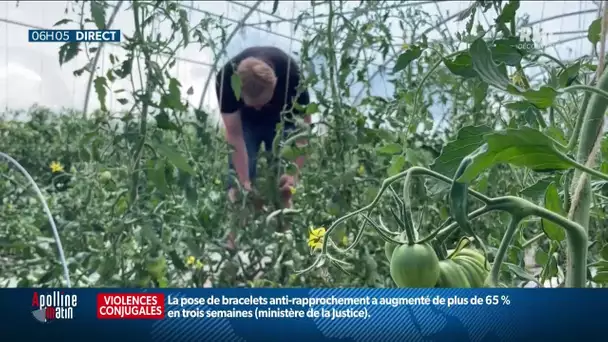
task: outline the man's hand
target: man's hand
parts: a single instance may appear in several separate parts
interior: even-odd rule
[[[296,184],[296,177],[286,174],[284,174],[279,181],[279,191],[282,202],[284,207],[291,207],[292,190]]]
[[[252,190],[251,182],[249,181],[247,181],[242,184],[243,189],[248,192],[251,192]]]
[[[233,203],[235,203],[237,199],[238,195],[238,188],[233,186],[229,189],[228,194],[229,200]],[[246,182],[242,184],[242,186],[243,190],[247,192],[251,192],[252,190],[251,182]]]

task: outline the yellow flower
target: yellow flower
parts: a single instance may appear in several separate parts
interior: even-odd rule
[[[316,249],[320,249],[322,247],[323,243],[324,236],[326,232],[326,231],[325,227],[321,227],[314,229],[311,226],[310,230],[308,242],[309,247],[314,250]]]
[[[358,173],[361,177],[365,172],[365,169],[363,165],[360,165],[358,169]]]
[[[342,238],[341,243],[345,246],[349,245],[348,244],[348,238],[345,234]]]
[[[290,192],[293,196],[294,195],[296,194],[296,188],[294,187],[290,187]]]
[[[516,85],[520,86],[524,86],[525,84],[523,74],[522,76],[521,72],[518,71],[512,75],[511,78],[512,82]]]
[[[204,265],[203,264],[200,260],[197,260],[194,266],[194,268],[198,270],[202,269]]]
[[[193,265],[196,261],[195,257],[193,256],[189,256],[187,259],[187,265]]]
[[[64,169],[62,165],[59,162],[53,161],[49,166],[53,174],[54,173],[60,172],[64,171]]]

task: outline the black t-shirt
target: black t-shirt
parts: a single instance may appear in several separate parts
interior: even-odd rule
[[[300,70],[295,60],[277,47],[248,47],[228,62],[216,76],[216,92],[220,106],[221,114],[233,113],[240,109],[243,124],[268,127],[274,127],[281,119],[281,114],[283,110],[289,111],[296,98],[298,104],[305,106],[309,104],[309,94],[307,90],[303,90],[299,95],[297,89],[300,82]],[[250,57],[258,58],[269,64],[275,72],[277,79],[275,90],[271,101],[259,110],[244,105],[242,98],[237,100],[231,85],[231,78],[235,69],[243,59]],[[303,115],[301,110],[293,108],[293,113],[297,115]],[[284,117],[288,121],[293,117],[285,112]],[[222,74],[224,75],[222,87]]]

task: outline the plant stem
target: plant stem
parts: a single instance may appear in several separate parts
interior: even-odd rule
[[[522,244],[522,248],[526,248],[531,246],[533,244],[544,237],[545,237],[545,235],[544,233],[540,233],[538,234]]]
[[[591,155],[593,151],[596,141],[602,132],[605,112],[608,107],[608,99],[602,96],[595,94],[591,97],[583,122],[579,138],[579,145],[577,155],[577,162],[589,169],[591,169],[586,165],[595,159],[595,154]],[[574,174],[572,184],[575,188],[571,189],[572,195],[572,201],[569,213],[569,217],[587,229],[589,224],[589,213],[591,202],[591,187],[589,177],[583,177],[583,172],[578,170]],[[597,87],[601,89],[608,89],[608,73],[605,72],[598,80]]]
[[[409,193],[411,180],[412,178],[412,174],[411,170],[406,174],[404,182],[403,191],[404,210],[409,213],[404,217],[405,223],[405,232],[407,239],[407,244],[411,246],[416,243],[416,234],[414,229],[412,220],[410,219],[411,215],[411,202]]]
[[[512,242],[514,236],[521,221],[522,221],[522,217],[515,214],[511,214],[511,219],[507,228],[504,234],[500,244],[489,275],[487,281],[486,279],[486,284],[491,287],[497,287],[499,283],[500,270],[506,254]]]
[[[364,219],[370,224],[375,227],[378,234],[386,241],[391,242],[397,244],[401,244],[401,241],[392,237],[392,232],[386,230],[382,227],[374,222],[368,217],[365,215],[363,215]]]
[[[430,176],[449,184],[452,184],[452,179],[436,172],[422,167],[411,167],[411,168],[388,178],[383,181],[381,187],[373,201],[368,205],[347,214],[339,218],[330,225],[326,231],[325,236],[328,237],[323,239],[322,252],[312,265],[304,269],[294,272],[297,274],[302,274],[307,272],[322,264],[326,260],[331,259],[328,255],[328,244],[331,244],[335,249],[340,250],[340,249],[329,237],[331,233],[339,224],[352,217],[375,207],[386,190],[392,183],[406,176],[410,173],[412,176],[417,174]],[[493,200],[483,194],[470,189],[467,189],[470,194],[485,203],[488,204]],[[392,235],[395,234],[388,232]]]
[[[568,151],[572,151],[576,146],[576,144],[579,138],[580,131],[584,121],[586,109],[587,109],[591,96],[591,92],[585,92],[584,98],[577,117],[574,129],[570,138],[567,148]]]
[[[584,91],[589,93],[593,93],[594,96],[600,95],[603,99],[608,99],[608,92],[601,85],[601,78],[598,82],[598,87],[594,87],[586,85],[573,85],[563,89],[562,91],[565,92],[569,92]]]
[[[459,226],[457,222],[451,222],[449,225],[433,232],[426,237],[417,242],[422,243],[427,242],[436,237],[437,239],[442,241],[454,231],[454,229],[458,228]],[[491,207],[485,206],[472,212],[468,216],[468,220],[472,220],[482,216],[489,213],[493,210]]]
[[[529,216],[537,216],[552,222],[564,228],[567,237],[568,249],[568,263],[566,273],[566,287],[583,288],[586,284],[586,276],[587,250],[588,238],[586,230],[581,224],[571,221],[564,217],[554,212],[534,204],[522,198],[511,196],[506,196],[493,199],[490,205],[493,209],[506,211],[519,218],[524,219]]]
[[[412,167],[407,170],[385,179],[382,183],[381,187],[373,201],[368,205],[347,214],[339,218],[330,225],[327,230],[325,236],[329,236],[332,231],[340,224],[351,217],[371,209],[375,207],[386,190],[391,184],[400,179],[406,177],[410,172],[412,176],[417,174],[433,177],[446,183],[451,184],[452,180],[448,177],[431,170],[421,167]],[[487,204],[493,200],[478,192],[468,188],[468,193]],[[338,248],[331,239],[324,239],[323,244],[323,254],[327,252],[327,246],[330,240],[333,247]],[[301,271],[298,273],[302,273],[306,271]],[[319,262],[320,258],[315,263]],[[313,268],[312,266],[307,269]]]
[[[601,145],[602,134],[604,123],[604,116],[608,107],[608,98],[598,96],[597,92],[591,98],[590,103],[587,109],[580,135],[580,139],[577,156],[577,162],[585,165],[585,167],[592,168]],[[568,217],[583,226],[587,233],[590,217],[590,210],[592,199],[590,178],[582,172],[575,172],[572,182],[572,186],[576,186],[572,191],[572,199]],[[604,71],[607,27],[608,15],[608,6],[604,6],[602,18],[600,37],[600,53],[597,74],[598,81],[596,90],[604,92],[608,89],[608,74]]]
[[[573,160],[564,154],[560,153],[561,157],[579,171],[584,172],[597,177],[603,180],[604,180],[608,181],[608,175],[589,167],[589,166],[583,164]]]
[[[143,97],[141,116],[140,120],[139,141],[135,148],[135,152],[133,164],[132,183],[132,187],[130,195],[131,205],[136,200],[138,193],[137,189],[139,184],[139,172],[134,170],[139,169],[139,164],[143,154],[143,149],[145,144],[147,129],[147,116],[152,93],[154,87],[153,76],[153,69],[151,65],[151,56],[146,46],[142,46],[144,42],[144,38],[140,22],[139,9],[140,9],[138,1],[133,1],[133,12],[136,36],[144,54],[145,64],[147,70],[146,81],[146,88]]]
[[[543,287],[546,282],[548,277],[549,277],[549,268],[554,255],[557,249],[556,244],[559,245],[558,243],[554,243],[554,241],[551,241],[549,249],[549,252],[547,253],[548,257],[544,265],[543,266],[540,276],[541,276],[540,283]],[[556,260],[558,259],[553,259]]]

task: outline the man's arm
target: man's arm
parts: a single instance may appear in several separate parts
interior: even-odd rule
[[[240,183],[241,183],[246,190],[251,190],[248,168],[248,156],[246,146],[243,135],[242,122],[240,113],[241,103],[237,99],[231,86],[230,81],[233,71],[231,64],[227,63],[218,74],[216,78],[216,91],[222,119],[225,126],[226,136],[226,142],[234,148],[232,155],[232,161]]]
[[[249,175],[248,155],[244,139],[240,112],[238,112],[227,114],[222,113],[222,117],[226,130],[226,142],[233,147],[234,151],[232,155],[232,161],[240,183],[241,183],[246,190],[251,191],[251,185]]]

